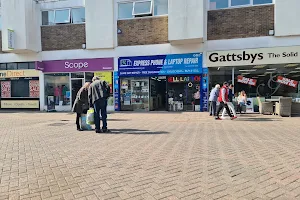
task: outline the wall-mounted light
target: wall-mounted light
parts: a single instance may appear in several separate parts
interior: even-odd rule
[[[84,42],[82,45],[82,49],[86,49],[86,44]]]
[[[117,34],[122,34],[122,30],[120,29],[118,29],[117,32]]]
[[[269,30],[269,34],[270,36],[274,36],[275,35],[275,31],[273,30]]]

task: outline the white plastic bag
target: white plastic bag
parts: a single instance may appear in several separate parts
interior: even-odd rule
[[[92,129],[91,125],[87,124],[87,115],[86,114],[82,114],[81,117],[81,128],[84,130],[92,130]]]
[[[88,110],[86,119],[86,123],[90,125],[93,125],[94,123],[94,108],[93,110],[92,108]]]

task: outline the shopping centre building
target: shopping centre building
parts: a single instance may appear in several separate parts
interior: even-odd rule
[[[299,18],[296,8],[300,5],[299,1],[273,0],[191,0],[187,1],[177,0],[145,0],[141,1],[113,0],[27,0],[21,1],[11,0],[2,2],[0,15],[1,43],[0,61],[1,109],[32,109],[66,111],[70,111],[77,92],[84,82],[90,81],[93,76],[99,76],[111,85],[112,91],[108,106],[109,111],[206,111],[209,90],[217,83],[230,82],[235,85],[235,93],[245,90],[249,97],[254,99],[258,96],[268,98],[276,96],[291,96],[294,102],[299,101],[300,61],[298,52],[300,48],[300,22],[291,19],[286,13],[293,13],[293,19]],[[253,107],[249,111],[257,112],[257,105],[253,99]]]

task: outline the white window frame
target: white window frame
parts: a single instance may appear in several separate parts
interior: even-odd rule
[[[227,0],[228,2],[228,7],[224,8],[217,9],[219,8],[214,9],[210,9],[210,0],[208,0],[208,10],[219,10],[226,9],[239,8],[246,7],[257,6],[270,5],[274,4],[274,1],[276,0],[272,0],[272,3],[258,4],[254,4],[254,0],[250,0],[250,3],[248,4],[233,6],[232,5],[232,0]]]
[[[153,15],[153,0],[144,0],[142,1],[134,1],[133,4],[132,14],[134,17],[137,16],[149,15]],[[145,2],[149,2],[151,3],[149,12],[145,13],[135,13],[135,4],[138,3],[147,3]]]
[[[43,23],[41,20],[41,26],[52,26],[66,24],[85,24],[85,22],[77,23],[73,23],[72,14],[72,9],[84,8],[85,10],[85,7],[79,6],[78,7],[64,8],[55,9],[43,10],[41,12],[41,19],[42,17],[42,12],[46,11],[50,12],[48,11],[53,11],[54,13],[54,24],[43,25],[42,23]],[[69,10],[69,22],[67,23],[68,22],[64,23],[57,23],[55,22],[56,18],[56,11],[60,11],[58,10]]]
[[[54,12],[54,21],[55,25],[64,24],[71,24],[71,8],[63,8],[59,9],[55,9]],[[57,23],[56,22],[56,12],[58,11],[62,11],[63,10],[68,10],[69,11],[69,15],[68,18],[69,22]]]
[[[149,15],[151,14],[151,16],[145,16],[146,18],[149,17],[153,17],[168,16],[168,14],[156,15],[154,15],[154,11],[155,1],[153,0],[140,0],[138,1],[124,1],[118,2],[116,3],[117,7],[116,5],[117,13],[116,11],[117,15],[117,19],[120,20],[128,20],[137,18],[141,18],[144,15]],[[151,1],[151,13],[150,13],[134,15],[133,10],[134,12],[134,3],[137,2],[144,2],[146,1]],[[122,4],[127,4],[130,3],[132,4],[132,18],[119,18],[119,5]],[[168,11],[169,13],[169,10]]]

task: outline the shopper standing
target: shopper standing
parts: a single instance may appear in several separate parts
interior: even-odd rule
[[[110,88],[107,82],[100,80],[99,77],[93,77],[93,81],[89,88],[89,93],[88,91],[90,107],[94,108],[94,117],[96,133],[101,133],[103,132],[106,133],[111,131],[107,129],[107,99],[109,98],[110,94]],[[100,121],[102,118],[102,130],[100,127]]]
[[[223,83],[223,87],[220,89],[219,94],[218,100],[220,103],[219,107],[217,111],[217,115],[215,119],[217,120],[221,120],[221,118],[219,116],[220,111],[225,107],[226,110],[228,114],[232,120],[236,118],[237,117],[233,117],[230,112],[228,105],[229,100],[228,97],[229,92],[228,88],[228,84],[229,83],[225,82]]]
[[[232,112],[235,118],[237,118],[237,117],[233,103],[232,104],[234,95],[233,92],[233,86],[234,88],[233,84],[230,84],[228,90],[228,98],[229,102],[228,100],[227,104],[229,108]],[[225,116],[226,111],[227,110],[223,109],[222,116],[223,119]]]
[[[219,94],[220,86],[219,84],[216,84],[214,88],[211,90],[209,99],[210,107],[210,116],[216,116],[216,105]]]
[[[78,92],[75,100],[74,103],[72,110],[74,112],[76,112],[76,122],[77,130],[79,131],[83,131],[82,127],[80,126],[80,122],[81,116],[82,114],[86,114],[89,107],[88,93],[89,85],[90,87],[90,82],[86,82],[83,86]]]
[[[244,106],[248,105],[247,104],[247,96],[245,91],[244,90],[242,91],[241,92],[237,99],[238,103],[238,112],[242,113],[243,107]]]

